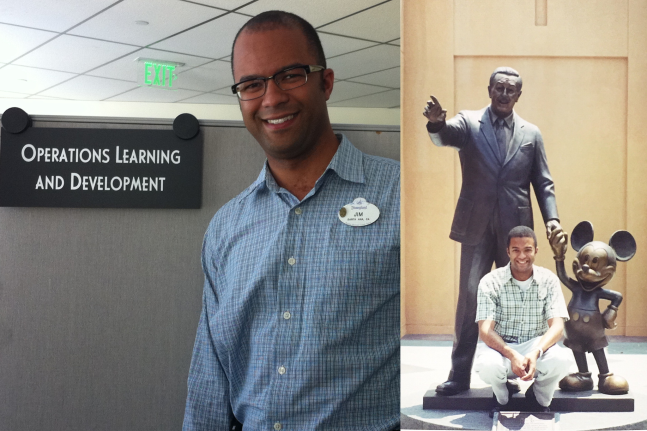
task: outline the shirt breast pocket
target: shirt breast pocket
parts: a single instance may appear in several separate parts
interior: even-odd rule
[[[350,226],[340,222],[333,225],[330,231],[330,242],[332,246],[341,251],[387,251],[399,249],[399,225],[394,225],[383,219],[378,219],[374,223],[364,226]]]
[[[399,249],[391,250],[339,250],[326,264],[324,287],[319,294],[313,311],[321,337],[334,343],[340,340],[346,340],[350,337],[358,343],[373,345],[384,343],[384,335],[385,321],[399,321],[400,268]]]

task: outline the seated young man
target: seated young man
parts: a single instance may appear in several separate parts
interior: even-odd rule
[[[474,366],[481,379],[492,386],[495,399],[495,404],[490,417],[505,406],[513,393],[519,390],[515,382],[508,382],[508,378],[520,378],[525,381],[536,379],[526,392],[526,398],[530,401],[532,410],[548,412],[554,392],[561,378],[568,374],[571,363],[569,352],[555,344],[561,338],[568,315],[559,280],[550,270],[533,265],[538,250],[536,237],[532,229],[524,226],[518,226],[509,231],[507,252],[510,259],[509,265],[494,270],[482,278],[478,287],[476,320],[478,324],[480,337],[486,345],[480,349]]]

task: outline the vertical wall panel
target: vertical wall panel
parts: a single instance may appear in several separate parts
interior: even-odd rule
[[[647,336],[647,315],[645,311],[647,303],[647,291],[646,287],[647,273],[647,205],[647,148],[645,136],[645,128],[647,124],[647,0],[629,0],[629,22],[628,41],[629,45],[628,66],[628,104],[627,127],[628,148],[627,169],[627,229],[635,236],[638,246],[637,256],[627,263],[627,292],[624,305],[627,313],[627,335]]]
[[[453,323],[448,321],[448,311],[455,308],[454,292],[455,288],[453,269],[455,264],[454,243],[448,238],[455,197],[455,155],[453,151],[434,147],[425,130],[426,121],[422,114],[424,106],[431,94],[436,96],[451,116],[454,112],[454,69],[452,36],[453,31],[453,0],[405,0],[403,4],[403,19],[406,24],[402,26],[403,54],[402,72],[403,76],[402,156],[403,170],[402,196],[403,202],[403,281],[406,291],[404,299],[406,306],[406,333],[447,333],[452,331]]]

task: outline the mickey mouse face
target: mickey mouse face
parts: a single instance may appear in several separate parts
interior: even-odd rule
[[[573,270],[583,289],[587,291],[591,291],[608,283],[614,275],[616,267],[616,261],[627,261],[635,255],[636,249],[636,243],[632,235],[626,231],[616,231],[612,236],[608,245],[599,241],[593,241],[593,225],[587,221],[582,221],[574,229],[571,236],[571,244],[574,250],[578,252],[573,263]]]
[[[582,287],[588,291],[593,290],[608,283],[615,273],[616,267],[616,259],[612,249],[607,245],[598,241],[593,241],[585,245],[578,253],[573,263],[573,270],[578,280],[582,282]]]

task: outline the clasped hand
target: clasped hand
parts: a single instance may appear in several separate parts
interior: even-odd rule
[[[536,352],[533,351],[525,356],[523,356],[515,351],[514,356],[511,360],[512,370],[519,378],[524,381],[528,381],[533,378],[536,370],[536,366],[537,358]]]

